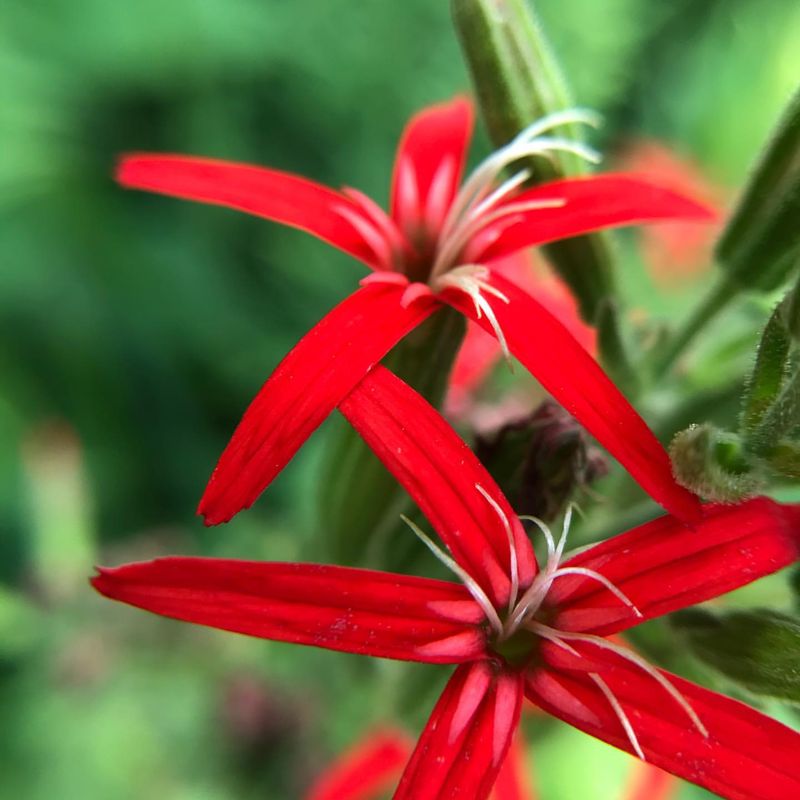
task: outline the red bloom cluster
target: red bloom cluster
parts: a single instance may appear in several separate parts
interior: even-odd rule
[[[761,498],[735,507],[703,506],[673,480],[668,459],[649,429],[582,346],[534,298],[491,270],[494,259],[529,245],[606,226],[666,217],[705,217],[705,210],[674,193],[631,178],[612,176],[558,182],[518,193],[525,171],[493,189],[499,170],[526,154],[572,145],[543,134],[572,115],[541,124],[483,163],[457,192],[471,121],[470,105],[460,100],[419,114],[405,134],[395,172],[390,216],[353,189],[339,193],[273,170],[164,156],[138,156],[125,160],[119,176],[125,184],[233,206],[309,230],[366,262],[376,273],[307,335],[277,368],[247,412],[217,467],[200,507],[209,522],[220,522],[251,503],[328,413],[337,407],[424,512],[448,553],[411,525],[458,581],[444,581],[346,567],[173,557],[100,571],[92,583],[102,594],[165,616],[248,635],[379,657],[451,665],[456,667],[403,772],[395,799],[488,798],[509,749],[524,697],[573,726],[728,798],[778,800],[800,796],[799,735],[755,710],[656,668],[609,637],[655,617],[716,597],[795,562],[800,548],[800,509]],[[445,303],[476,319],[535,374],[673,515],[667,515],[568,557],[564,552],[569,519],[558,539],[542,524],[548,558],[540,565],[525,530],[490,475],[434,408],[377,362],[403,335]]]

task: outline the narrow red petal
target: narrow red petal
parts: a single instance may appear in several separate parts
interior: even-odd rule
[[[304,230],[370,265],[375,267],[375,254],[357,230],[337,209],[363,217],[358,205],[344,195],[329,188],[293,174],[257,166],[202,158],[163,154],[131,154],[122,158],[115,177],[122,186],[231,208]]]
[[[528,586],[534,577],[536,566],[531,544],[508,502],[489,474],[464,442],[427,401],[385,368],[377,367],[363,380],[339,406],[340,410],[381,460],[414,499],[456,559],[498,605],[507,601],[509,594],[510,555],[508,533],[498,513],[475,486],[480,485],[501,509],[513,532],[521,586]]]
[[[532,251],[524,251],[491,263],[492,272],[512,280],[518,287],[536,297],[573,335],[590,354],[594,355],[596,351],[596,332],[580,318],[576,301],[562,282],[554,275],[543,272],[546,267],[532,258]],[[462,418],[469,409],[473,394],[488,376],[491,370],[502,357],[502,350],[498,341],[474,322],[469,321],[467,332],[452,369],[445,406],[448,417]]]
[[[508,299],[507,303],[487,293],[483,296],[491,305],[510,350],[553,397],[583,425],[621,464],[651,497],[684,522],[693,523],[701,517],[701,508],[697,498],[677,483],[673,476],[668,455],[644,421],[597,363],[562,324],[533,297],[502,276],[492,274],[491,283]],[[442,298],[482,325],[489,333],[494,331],[485,316],[478,321],[472,302],[462,293],[448,289],[442,294]]]
[[[504,228],[498,237],[480,256],[481,261],[492,260],[524,248],[575,236],[606,228],[663,221],[685,221],[712,222],[718,216],[713,209],[672,189],[632,175],[607,173],[597,176],[560,180],[530,189],[506,201],[504,205],[550,200],[564,200],[564,206],[531,210],[519,213],[519,221]]]
[[[441,190],[441,202],[445,209],[450,205],[460,183],[472,132],[474,117],[472,104],[466,97],[457,97],[449,102],[430,106],[417,113],[408,123],[401,138],[395,163],[391,194],[391,215],[397,221],[406,222],[405,216],[401,172],[406,164],[412,168],[418,196],[417,217],[422,218],[436,175],[448,162],[452,163],[446,186]]]
[[[449,681],[422,734],[394,796],[394,800],[454,800],[468,797],[472,800],[484,800],[488,797],[507,752],[519,720],[523,695],[521,675],[501,672],[492,675],[468,725],[456,735],[452,736],[452,722],[460,706],[461,694],[470,683],[469,676],[477,671],[493,670],[489,664],[482,662],[477,664],[460,666]]]
[[[561,566],[587,568],[602,574],[634,603],[643,616],[639,618],[596,580],[578,576],[565,576],[554,583],[546,601],[558,612],[553,624],[558,629],[606,635],[623,630],[642,621],[705,601],[738,588],[795,562],[800,554],[800,506],[781,505],[764,497],[734,506],[704,506],[704,519],[690,530],[671,517],[665,516],[591,547]]]
[[[514,739],[497,777],[493,792],[490,800],[537,800],[527,776],[526,759],[521,736],[518,732]]]
[[[251,404],[222,455],[206,489],[198,509],[208,525],[224,522],[251,504],[285,466],[308,437],[373,366],[406,334],[426,318],[436,307],[435,301],[419,301],[404,309],[400,303],[405,286],[381,283],[364,286],[333,309],[286,356],[260,390]]]
[[[413,743],[404,731],[387,728],[372,731],[326,769],[314,783],[305,796],[305,800],[372,800],[381,796],[396,784],[413,749]]]
[[[600,674],[623,708],[649,763],[731,800],[783,800],[800,796],[800,734],[746,705],[664,672],[708,730],[708,739],[691,723],[684,709],[642,670],[613,661],[593,647],[592,658],[606,659],[607,664]],[[528,677],[526,695],[545,710],[591,735],[629,752],[633,750],[617,716],[598,687],[584,671],[551,671],[542,668]],[[558,686],[565,701],[560,703],[554,685]],[[585,710],[576,715],[575,708]]]
[[[435,663],[459,663],[474,660],[484,652],[484,636],[480,628],[447,615],[447,606],[435,605],[444,601],[473,602],[460,584],[358,569],[323,565],[174,557],[101,569],[91,584],[103,595],[163,616],[252,636],[380,657]],[[429,655],[425,651],[430,645],[460,636],[458,646]],[[480,618],[480,610],[475,603],[474,618]]]

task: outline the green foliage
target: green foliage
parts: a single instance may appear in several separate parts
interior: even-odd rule
[[[704,663],[753,694],[800,704],[800,619],[771,610],[736,611],[718,615],[698,608],[672,614],[671,621],[686,641],[692,653]]]

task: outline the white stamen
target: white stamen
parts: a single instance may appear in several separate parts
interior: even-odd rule
[[[433,542],[414,522],[404,515],[400,517],[431,551],[437,559],[458,577],[459,577],[476,602],[481,606],[487,619],[494,630],[499,634],[503,626],[495,609],[488,597],[476,581],[459,565]]]
[[[559,567],[571,523],[574,504],[570,504],[565,514],[562,532],[557,545],[548,526],[539,518],[531,516],[520,517],[537,525],[546,538],[548,551],[547,563],[518,601],[516,606],[511,612],[504,626],[503,638],[508,638],[520,627],[524,625],[536,614],[557,578],[570,574],[578,575],[598,581],[638,616],[643,616],[633,602],[616,586],[606,577],[594,570],[582,567]]]
[[[444,271],[454,263],[470,240],[482,230],[492,224],[500,221],[507,217],[520,215],[527,211],[560,208],[567,204],[564,198],[553,198],[531,201],[505,204],[490,212],[480,216],[474,215],[470,212],[454,231],[448,236],[439,239],[440,245],[430,274],[432,278]]]
[[[515,161],[537,155],[549,158],[552,151],[567,152],[596,164],[601,158],[596,151],[584,144],[557,137],[542,137],[535,140],[517,137],[508,144],[487,157],[471,174],[461,188],[452,204],[441,230],[440,240],[448,238],[463,216],[489,193],[492,185],[501,171]]]
[[[641,747],[628,717],[615,695],[602,678],[596,673],[593,672],[588,675],[596,684],[600,689],[608,701],[618,718],[635,752],[642,761],[647,760]]]
[[[573,504],[569,503],[566,509],[562,526],[562,532],[556,551],[556,558],[559,562],[563,555],[569,530],[571,526],[573,510]]]
[[[584,124],[597,129],[602,123],[602,116],[590,109],[580,108],[571,108],[551,113],[535,121],[518,134],[513,141],[523,141],[530,140],[556,127],[573,124]]]
[[[508,304],[509,300],[504,294],[487,282],[489,272],[486,267],[479,265],[464,265],[448,272],[437,279],[433,285],[434,291],[440,291],[449,287],[462,291],[469,296],[474,305],[478,319],[485,315],[496,336],[507,361],[511,366],[511,355],[503,332],[491,305],[481,292],[489,294]]]
[[[631,608],[638,617],[643,618],[643,615],[632,601],[616,586],[606,577],[599,573],[590,569],[579,567],[566,567],[557,569],[553,574],[551,583],[560,577],[567,575],[581,575],[590,578],[599,582],[613,594],[622,602]]]
[[[500,506],[488,493],[481,485],[476,483],[475,487],[494,510],[500,519],[506,533],[509,548],[509,552],[511,587],[508,609],[509,613],[512,611],[517,601],[517,597],[519,588],[519,579],[517,555],[512,527],[508,518]]]
[[[548,553],[548,561],[554,557],[555,553],[555,545],[554,540],[549,528],[544,521],[537,517],[530,515],[522,515],[518,518],[521,520],[529,521],[535,524],[544,535],[547,543]]]
[[[502,183],[499,187],[492,192],[470,211],[470,216],[474,218],[480,216],[491,208],[501,199],[506,196],[531,177],[531,171],[527,168],[521,170]]]
[[[691,706],[675,686],[665,676],[638,654],[626,648],[618,646],[604,638],[596,635],[553,630],[539,622],[534,622],[529,625],[529,629],[541,634],[546,630],[553,635],[569,640],[588,642],[602,649],[608,650],[636,665],[662,686],[684,711],[700,733],[706,738],[709,736],[707,729]]]
[[[642,760],[646,760],[629,719],[622,708],[618,700],[606,683],[596,672],[588,673],[591,679],[598,685],[614,711],[623,727],[634,750]],[[561,638],[562,634],[546,626],[534,622],[529,628],[537,634],[573,655],[579,658],[583,657],[581,653],[566,642]]]
[[[343,205],[335,206],[335,212],[348,221],[359,234],[375,255],[380,265],[388,269],[392,269],[392,249],[385,237],[372,221],[362,216],[353,209]]]

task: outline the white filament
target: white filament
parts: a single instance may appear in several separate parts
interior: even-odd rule
[[[486,267],[479,265],[464,265],[448,272],[438,278],[433,285],[434,291],[440,291],[448,287],[460,290],[469,296],[474,305],[477,318],[480,319],[485,315],[500,345],[506,359],[510,365],[511,355],[502,329],[491,305],[482,293],[490,294],[508,305],[510,299],[488,282],[489,271]]]
[[[501,521],[507,536],[509,551],[511,587],[508,610],[510,613],[516,604],[519,587],[518,561],[513,532],[510,522],[500,505],[495,501],[481,485],[476,483],[475,487],[491,506]]]
[[[414,522],[404,515],[400,517],[430,550],[438,560],[461,580],[474,599],[482,609],[495,632],[499,634],[502,630],[502,623],[491,601],[477,582],[459,565],[433,542]]]
[[[588,675],[597,685],[608,701],[618,718],[635,752],[642,761],[647,760],[641,747],[632,725],[628,717],[614,693],[602,678],[596,673],[593,672]]]
[[[667,693],[671,696],[687,715],[702,736],[708,737],[708,731],[694,710],[675,686],[660,672],[635,652],[615,644],[602,637],[588,634],[561,631],[557,631],[539,622],[531,622],[527,629],[544,636],[546,631],[552,642],[552,637],[557,637],[563,640],[583,641],[612,652],[639,667],[664,688]]]

